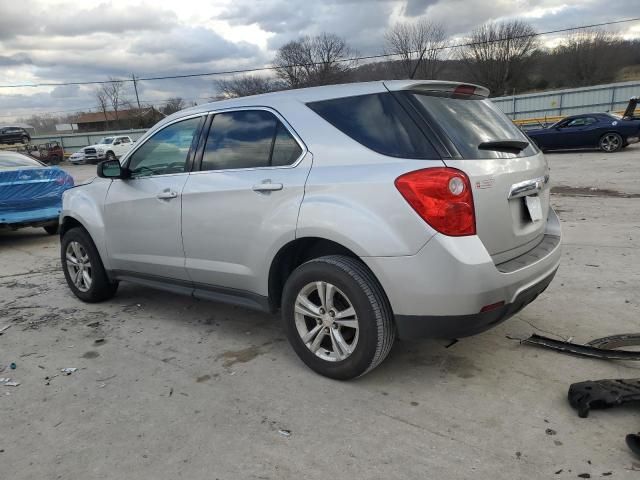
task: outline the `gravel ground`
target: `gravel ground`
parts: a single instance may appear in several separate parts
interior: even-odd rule
[[[621,153],[578,152],[548,155],[557,191],[551,199],[564,224],[564,259],[555,280],[543,295],[514,318],[492,330],[449,347],[434,341],[398,342],[385,363],[362,379],[340,383],[315,375],[299,361],[286,342],[277,317],[123,284],[113,301],[92,305],[80,303],[67,289],[59,264],[58,240],[35,228],[0,234],[0,326],[11,325],[0,337],[0,368],[14,361],[18,368],[0,373],[21,382],[17,387],[0,386],[0,479],[213,479],[440,478],[455,479],[574,478],[586,472],[593,478],[612,472],[612,478],[632,478],[632,469],[640,469],[625,446],[624,435],[640,428],[640,413],[629,407],[593,412],[588,419],[580,419],[565,400],[569,384],[587,379],[640,377],[637,364],[576,358],[527,346],[508,338],[548,332],[580,342],[610,334],[637,331],[640,306],[640,146],[631,146]],[[95,166],[65,166],[80,182],[94,176]],[[65,367],[79,368],[69,376],[60,373]]]

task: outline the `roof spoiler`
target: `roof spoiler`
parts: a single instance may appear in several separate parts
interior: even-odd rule
[[[449,92],[464,95],[474,95],[484,97],[488,97],[490,92],[487,88],[478,85],[456,82],[445,81],[413,80],[396,80],[392,81],[385,81],[384,84],[389,91],[410,90],[419,91],[426,91]]]

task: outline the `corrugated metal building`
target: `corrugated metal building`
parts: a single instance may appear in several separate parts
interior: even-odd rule
[[[567,116],[582,113],[616,111],[623,111],[631,97],[640,95],[640,81],[631,81],[571,89],[567,89],[493,98],[494,103],[513,120],[522,119]]]

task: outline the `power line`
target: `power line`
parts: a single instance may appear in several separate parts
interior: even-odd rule
[[[278,69],[321,65],[325,62],[310,62],[312,63],[293,64],[281,66],[269,66],[221,71],[146,77],[135,77],[135,81],[155,81],[225,75],[231,75],[243,73],[253,73],[261,71],[270,71]],[[530,34],[511,37],[508,39],[530,38],[572,31],[599,27],[631,22],[640,21],[640,17],[626,19],[592,24],[565,28]],[[11,85],[0,85],[0,88],[13,88],[36,87],[91,85],[98,85],[116,82],[134,82],[134,78],[124,78],[119,79],[88,81],[49,83],[15,84]],[[363,60],[369,60],[399,56],[395,52],[338,59],[334,62],[351,62]],[[497,39],[479,42],[470,42],[433,48],[432,50],[444,50],[500,42],[507,38],[497,38]],[[420,51],[407,52],[410,53],[420,53]]]
[[[43,115],[51,115],[63,113],[100,113],[99,107],[95,104],[83,106],[70,109],[51,111],[42,112]],[[148,100],[140,99],[141,108],[158,107],[172,98],[165,98],[167,99]],[[203,101],[210,102],[212,98],[208,96],[206,97],[191,97],[187,98],[181,97],[183,101],[187,102],[196,101]],[[12,114],[10,115],[0,115],[0,119],[5,118],[15,118],[20,115]],[[37,107],[27,107],[27,109],[33,109]],[[91,110],[97,110],[97,112],[91,112]]]

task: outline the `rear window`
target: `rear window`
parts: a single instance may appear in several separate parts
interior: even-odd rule
[[[517,127],[489,100],[476,97],[453,97],[447,94],[413,92],[411,96],[417,101],[419,109],[423,109],[429,122],[449,138],[463,158],[470,159],[524,157],[533,155],[537,153],[536,149],[522,131]],[[480,150],[478,147],[482,142],[513,140],[529,142],[529,146],[517,154],[490,150]]]
[[[334,99],[309,103],[306,105],[311,109],[342,132],[366,147],[381,154],[394,157],[421,159],[439,159],[440,157],[427,139],[403,108],[389,93],[381,93]]]

